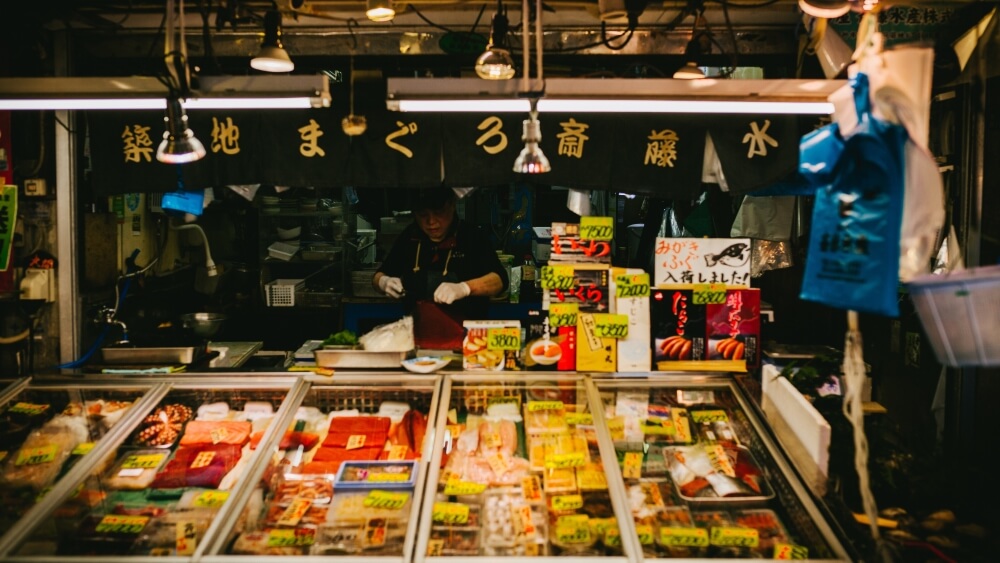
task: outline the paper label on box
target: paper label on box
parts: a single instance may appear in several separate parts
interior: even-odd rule
[[[521,346],[520,337],[520,329],[516,327],[506,327],[502,328],[489,328],[487,331],[487,350],[520,350]]]
[[[551,266],[547,265],[541,268],[540,284],[542,289],[558,289],[567,290],[572,288],[575,283],[574,270],[572,266],[562,265]]]
[[[58,452],[58,447],[54,444],[49,444],[44,446],[29,448],[23,448],[19,450],[15,462],[15,466],[30,465],[37,465],[54,461]]]
[[[609,241],[613,240],[614,230],[614,221],[613,217],[596,216],[584,216],[580,218],[579,236],[581,240],[605,241]]]
[[[621,314],[596,313],[592,315],[595,322],[595,333],[598,338],[603,338],[622,339],[627,338],[628,334],[629,319],[627,315]]]
[[[139,534],[150,520],[150,516],[139,516],[117,515],[109,514],[104,516],[94,529],[98,533],[138,534]]]
[[[401,509],[406,503],[410,495],[408,492],[404,492],[373,490],[366,497],[363,503],[364,506],[370,508],[382,508],[394,510]]]
[[[176,524],[176,535],[175,544],[177,555],[191,555],[195,552],[197,533],[195,522],[188,520],[179,520]]]
[[[273,529],[268,532],[267,547],[300,547],[313,545],[315,541],[315,528],[295,528],[293,529]]]
[[[641,478],[641,472],[643,456],[642,452],[625,452],[623,466],[623,478],[628,479],[637,479]]]
[[[776,543],[774,547],[774,554],[773,559],[782,560],[804,560],[809,559],[808,548],[804,546],[796,545],[785,543]]]
[[[203,451],[198,453],[189,466],[192,469],[204,468],[210,465],[215,455],[216,451]]]
[[[615,294],[616,298],[645,298],[650,296],[650,283],[649,274],[643,273],[641,274],[627,274],[615,276]]]
[[[661,527],[659,532],[660,536],[660,543],[669,547],[703,547],[709,545],[709,537],[708,530],[703,528],[691,527]]]
[[[468,522],[469,510],[469,506],[461,503],[439,502],[434,502],[432,509],[432,521],[442,523],[460,525]]]
[[[759,533],[757,529],[749,528],[727,527],[712,527],[710,533],[710,544],[714,546],[731,546],[755,548],[759,546]]]
[[[575,327],[577,323],[577,318],[579,307],[578,303],[551,303],[549,310],[549,323],[551,327]]]
[[[209,490],[199,493],[193,500],[193,506],[203,508],[216,508],[222,506],[227,500],[229,495],[228,491]]]
[[[366,435],[351,435],[348,439],[345,449],[348,450],[358,449],[363,447],[365,443],[366,439]]]

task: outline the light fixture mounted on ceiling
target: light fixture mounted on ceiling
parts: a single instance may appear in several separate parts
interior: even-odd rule
[[[477,75],[481,78],[489,80],[508,80],[514,77],[515,71],[510,51],[507,42],[507,36],[509,24],[506,14],[506,10],[501,0],[497,0],[497,9],[492,18],[489,42],[486,50],[478,57],[475,67]]]
[[[840,17],[847,13],[851,8],[849,0],[799,0],[799,7],[805,13],[814,17],[831,19]]]
[[[696,79],[702,79],[706,78],[705,73],[698,67],[696,62],[693,61],[689,61],[672,75],[674,79],[683,79],[687,80]]]
[[[523,120],[523,135],[524,147],[514,162],[514,172],[525,174],[537,174],[551,172],[551,165],[539,146],[541,139],[541,128],[536,107],[537,100],[532,98],[532,108],[529,114],[529,119]]]
[[[168,100],[165,118],[166,129],[163,139],[156,152],[157,161],[170,164],[181,164],[198,160],[206,156],[206,150],[204,146],[194,135],[192,131],[188,126],[188,118],[179,99],[173,98]]]
[[[514,172],[524,174],[538,174],[551,172],[551,165],[539,146],[541,139],[541,127],[538,118],[538,105],[540,92],[530,92],[529,68],[530,52],[529,29],[529,0],[522,0],[522,53],[524,70],[522,74],[520,95],[530,97],[529,118],[523,121],[523,135],[524,147],[515,160],[513,168]],[[539,83],[539,88],[544,91],[543,67],[542,0],[536,0],[535,24],[536,58],[536,77]]]
[[[269,10],[265,13],[264,22],[264,37],[258,53],[250,62],[252,68],[266,72],[291,72],[294,68],[294,64],[282,43],[282,19],[281,12],[277,10]]]
[[[394,19],[396,12],[392,5],[392,0],[366,0],[366,15],[369,20],[377,22],[387,22]]]

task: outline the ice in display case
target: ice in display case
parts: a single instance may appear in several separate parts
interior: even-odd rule
[[[439,376],[355,377],[338,375],[334,382],[315,382],[294,409],[294,417],[279,443],[259,486],[253,487],[233,526],[219,535],[202,560],[241,560],[249,556],[330,556],[408,561],[415,541],[417,520],[429,458],[428,436],[433,436]]]
[[[608,434],[614,447],[617,469],[622,475],[631,518],[627,525],[645,560],[665,558],[742,558],[765,559],[786,558],[849,561],[850,555],[776,445],[744,396],[729,377],[671,376],[667,378],[593,379]]]
[[[144,380],[155,384],[132,409],[138,411],[112,428],[121,430],[112,437],[110,433],[87,456],[89,463],[75,480],[50,491],[51,499],[44,499],[37,508],[43,511],[40,518],[23,518],[18,526],[29,526],[4,553],[10,559],[64,558],[85,557],[94,558],[168,556],[193,557],[204,547],[200,544],[226,519],[234,504],[229,497],[236,495],[242,480],[259,480],[266,452],[260,447],[278,439],[271,426],[291,417],[291,404],[285,400],[306,389],[303,380],[285,377],[218,379],[207,378]],[[77,392],[87,396],[105,388],[89,382],[78,384]],[[111,389],[129,385],[119,380]]]
[[[445,379],[425,502],[421,513],[420,534],[414,555],[415,561],[443,561],[456,557],[489,559],[499,557],[601,557],[624,561],[628,555],[617,522],[627,507],[610,491],[607,470],[615,467],[613,459],[603,455],[583,376],[516,374],[502,378],[495,376],[453,375]]]
[[[38,383],[25,379],[6,388],[0,399],[0,530],[4,531],[0,545],[7,543],[8,532],[65,476],[90,457],[90,453],[126,418],[153,385],[147,384],[100,384],[83,388],[74,384]]]

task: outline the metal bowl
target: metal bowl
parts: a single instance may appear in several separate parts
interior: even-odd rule
[[[181,315],[180,318],[184,328],[191,331],[195,335],[204,338],[209,338],[213,336],[218,332],[226,318],[225,314],[218,313],[199,312]]]

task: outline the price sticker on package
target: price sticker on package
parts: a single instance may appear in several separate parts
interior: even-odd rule
[[[288,526],[292,527],[296,526],[312,505],[311,500],[302,498],[294,498],[278,519],[278,525],[283,526]]]
[[[225,440],[229,436],[229,432],[227,428],[223,427],[211,428],[210,434],[211,440],[213,444],[217,444]]]
[[[377,490],[372,490],[365,498],[363,505],[368,508],[381,508],[393,510],[401,509],[406,503],[410,495],[406,492],[400,492]]]
[[[138,455],[130,455],[122,462],[121,469],[156,469],[165,458],[167,454],[140,454]]]
[[[774,554],[773,559],[782,560],[804,560],[809,558],[807,547],[803,546],[785,543],[776,543],[774,547]]]
[[[46,404],[37,404],[25,402],[18,402],[9,408],[7,412],[28,415],[40,415],[49,409],[50,405]]]
[[[348,439],[345,449],[348,450],[358,449],[364,446],[366,439],[366,435],[351,435]]]
[[[724,304],[726,301],[726,284],[714,283],[716,284],[694,284],[692,299],[692,304],[696,305],[719,304]]]
[[[464,495],[481,494],[486,490],[487,485],[483,483],[478,483],[459,480],[457,477],[452,479],[448,479],[443,492],[446,495]]]
[[[541,273],[540,284],[543,289],[560,289],[565,290],[572,289],[575,284],[575,278],[573,266],[562,265],[550,266],[546,265],[541,268]]]
[[[387,460],[391,461],[395,461],[404,460],[409,450],[408,446],[404,444],[390,446],[387,456]]]
[[[200,493],[193,499],[193,506],[201,508],[217,508],[223,505],[228,498],[230,492],[226,491],[208,490]]]
[[[722,546],[727,547],[732,546],[754,548],[758,547],[759,543],[759,530],[751,528],[725,527],[712,527],[710,534],[710,544],[714,546]]]
[[[597,216],[584,216],[580,218],[579,229],[579,238],[582,240],[607,241],[613,240],[614,230],[614,221],[613,217]]]
[[[621,537],[619,528],[616,526],[609,526],[604,530],[603,539],[604,544],[609,547],[616,547],[621,546]]]
[[[597,336],[601,338],[623,339],[628,337],[629,316],[622,314],[594,313],[593,316],[595,323]]]
[[[623,463],[623,478],[628,479],[637,479],[641,478],[641,473],[643,457],[643,453],[630,451],[631,452],[625,452]]]
[[[592,414],[583,412],[568,412],[565,416],[566,423],[570,425],[593,425],[593,418]]]
[[[96,446],[95,442],[83,442],[78,445],[71,451],[71,455],[75,455],[80,456],[85,455],[91,451]]]
[[[487,350],[511,350],[518,351],[521,347],[521,332],[519,328],[515,327],[505,327],[501,328],[489,328],[487,331]]]
[[[650,281],[648,272],[640,274],[631,274],[619,275],[615,277],[615,294],[617,298],[642,298],[650,296]]]
[[[486,460],[495,474],[498,475],[502,475],[507,472],[510,466],[508,461],[503,452],[497,452],[487,456]]]
[[[577,318],[579,310],[579,303],[551,303],[549,310],[549,324],[551,328],[566,327],[575,327],[577,324]]]
[[[58,452],[58,447],[53,443],[48,445],[31,448],[23,448],[19,450],[15,462],[15,466],[32,465],[37,465],[54,461]]]
[[[432,508],[432,521],[441,523],[459,525],[468,523],[469,513],[469,506],[461,503],[435,502]]]
[[[176,533],[175,546],[177,555],[192,555],[196,549],[197,529],[195,523],[189,520],[181,520],[176,523]]]
[[[654,543],[654,534],[652,525],[645,524],[647,525],[636,525],[636,532],[641,545],[650,545]]]
[[[690,413],[691,418],[694,422],[699,424],[703,423],[718,422],[728,422],[728,417],[726,411],[721,409],[713,409],[709,410],[691,410]]]
[[[544,465],[546,469],[560,469],[580,467],[586,465],[587,461],[586,456],[584,452],[570,452],[562,454],[554,454],[546,455]]]
[[[214,458],[216,453],[217,452],[209,450],[205,451],[199,452],[189,466],[192,469],[197,469],[209,466]]]
[[[537,475],[530,475],[522,479],[522,490],[525,500],[532,502],[539,501],[542,499],[541,492],[541,485]]]
[[[565,544],[587,544],[591,543],[591,534],[590,527],[588,522],[578,523],[574,522],[565,524],[557,524],[555,536],[558,542]]]
[[[534,538],[538,528],[534,524],[531,507],[525,504],[511,505],[511,518],[518,536],[527,539]]]
[[[709,545],[709,539],[708,530],[703,528],[691,527],[661,527],[659,534],[660,543],[666,546],[673,547],[704,547]]]
[[[292,529],[272,529],[268,532],[267,543],[267,547],[294,547],[311,546],[315,541],[315,529],[311,528],[296,528]]]
[[[573,494],[571,495],[560,495],[551,497],[551,509],[554,511],[563,511],[576,510],[583,507],[583,499],[581,495],[577,494]]]
[[[564,403],[561,401],[528,401],[527,406],[528,412],[549,411],[559,411],[564,410]]]
[[[137,516],[115,515],[109,514],[104,516],[100,522],[96,525],[95,530],[98,533],[137,534],[139,534],[150,520],[150,516]]]
[[[428,541],[427,557],[432,557],[441,556],[443,551],[444,541],[443,539],[432,539]]]
[[[409,481],[410,477],[409,473],[380,472],[382,473],[370,473],[365,481],[371,483],[404,483]]]

